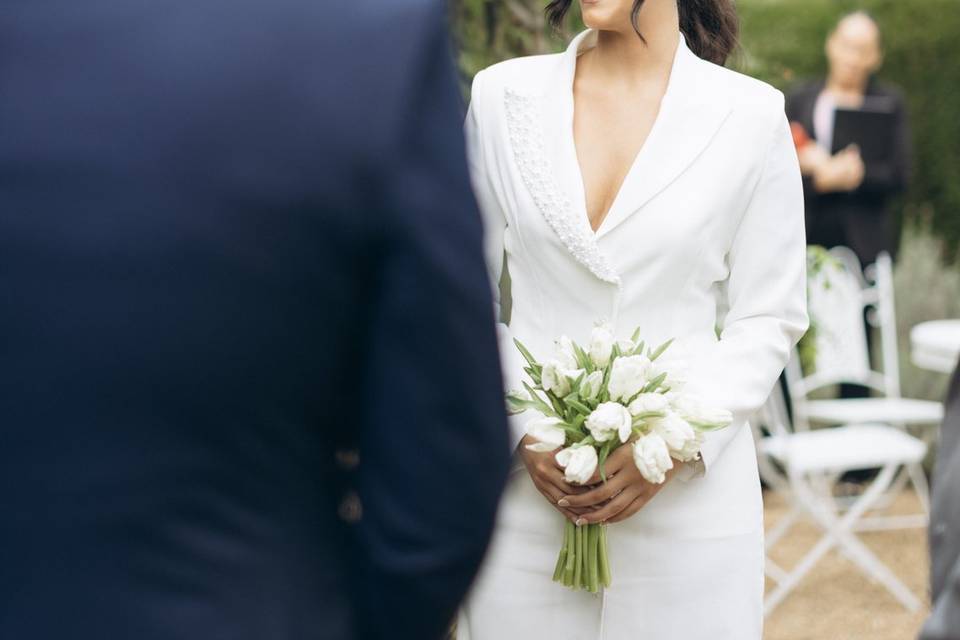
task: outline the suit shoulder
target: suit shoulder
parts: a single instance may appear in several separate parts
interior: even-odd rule
[[[504,87],[510,86],[532,91],[539,90],[547,74],[546,72],[558,63],[561,53],[522,56],[505,60],[486,67],[477,73],[474,80],[474,90],[478,88],[488,94],[501,93]]]
[[[725,95],[733,109],[733,117],[748,129],[756,131],[771,131],[780,125],[780,121],[786,119],[786,102],[784,92],[771,84],[735,70],[705,61],[713,77],[713,85],[716,91]]]
[[[785,101],[785,95],[783,91],[769,83],[735,70],[708,62],[719,80],[732,96],[735,107],[756,114],[770,113],[772,109],[782,113]]]

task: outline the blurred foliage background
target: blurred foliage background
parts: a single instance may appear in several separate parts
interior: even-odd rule
[[[960,255],[960,63],[960,2],[952,0],[739,0],[737,4],[741,20],[741,45],[727,66],[764,80],[787,92],[797,81],[825,74],[824,38],[842,14],[859,9],[868,10],[879,22],[884,36],[885,63],[878,77],[901,87],[907,97],[914,142],[914,178],[910,189],[895,205],[903,231],[902,247],[896,270],[898,321],[900,327],[904,394],[940,400],[947,384],[944,377],[914,369],[908,360],[909,328],[918,322],[945,317],[960,317],[960,270],[955,266]],[[465,92],[475,71],[510,57],[562,50],[570,37],[583,27],[574,9],[562,33],[556,33],[547,25],[542,12],[548,0],[449,0]]]

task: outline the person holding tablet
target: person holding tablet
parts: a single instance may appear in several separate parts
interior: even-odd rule
[[[905,103],[899,90],[877,80],[875,76],[883,60],[881,33],[877,23],[867,12],[857,11],[843,17],[828,37],[825,49],[829,68],[826,78],[804,82],[787,94],[785,108],[793,130],[803,176],[806,207],[806,227],[808,243],[829,247],[848,246],[857,254],[863,266],[873,263],[880,252],[896,253],[897,235],[894,217],[888,205],[892,196],[907,188],[910,175],[910,135]]]

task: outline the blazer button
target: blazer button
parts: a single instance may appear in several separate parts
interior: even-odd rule
[[[357,468],[360,460],[359,455],[359,451],[355,449],[337,449],[335,452],[335,461],[342,471],[351,471]]]
[[[350,524],[354,524],[360,521],[362,517],[362,504],[358,495],[354,491],[349,491],[341,501],[338,510],[338,514],[341,520]]]

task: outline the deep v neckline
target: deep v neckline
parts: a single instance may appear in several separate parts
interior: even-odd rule
[[[576,98],[575,91],[576,73],[580,57],[586,50],[575,55],[574,67],[569,86],[570,113],[568,125],[570,145],[573,157],[573,165],[577,176],[580,193],[577,200],[580,204],[579,218],[584,222],[589,233],[596,238],[600,236],[605,224],[617,207],[625,186],[632,176],[651,140],[659,128],[659,123],[663,120],[663,116],[673,82],[676,65],[677,50],[674,51],[665,91],[661,97],[657,112],[644,140],[636,152],[615,192],[609,206],[603,214],[598,225],[594,230],[589,213],[586,184],[582,167],[580,161],[575,132]]]

